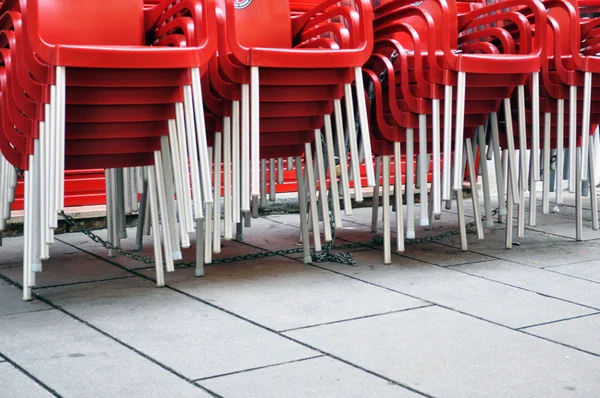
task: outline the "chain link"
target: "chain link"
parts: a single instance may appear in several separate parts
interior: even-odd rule
[[[352,242],[345,244],[335,244],[335,226],[333,216],[330,211],[329,216],[329,221],[332,228],[332,240],[324,245],[324,250],[317,252],[312,248],[311,253],[312,261],[317,263],[326,262],[332,262],[352,266],[359,266],[350,252],[331,253],[332,250],[344,250],[355,248],[378,246],[383,245],[383,237],[377,236],[368,241],[356,242]],[[100,244],[105,248],[130,259],[150,265],[155,264],[154,258],[144,256],[122,249],[103,239],[79,223],[72,217],[61,211],[60,214],[68,225],[74,227],[95,242]],[[244,255],[213,259],[212,264],[221,264],[279,256],[287,256],[304,252],[302,248],[292,248],[274,251],[266,251],[253,254]],[[417,244],[427,242],[435,242],[456,235],[460,234],[460,229],[455,229],[433,236],[407,240],[406,244]],[[197,265],[193,262],[178,262],[174,265],[181,268],[192,267]],[[466,225],[467,230],[476,226],[476,222],[472,222]],[[493,217],[498,214],[499,209],[495,208],[492,213]],[[482,221],[486,220],[486,216],[482,216]]]

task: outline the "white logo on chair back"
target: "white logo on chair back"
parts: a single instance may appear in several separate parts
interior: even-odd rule
[[[234,6],[236,10],[240,10],[245,8],[249,6],[252,2],[252,0],[235,0],[234,2]]]

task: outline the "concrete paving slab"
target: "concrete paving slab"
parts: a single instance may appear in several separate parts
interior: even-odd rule
[[[464,252],[458,248],[431,242],[423,242],[425,243],[411,244],[406,244],[405,247],[406,250],[400,255],[432,264],[443,266],[449,266],[470,263],[475,263],[494,260],[493,258],[477,253],[468,251]]]
[[[28,398],[35,397],[44,398],[48,397],[49,398],[54,396],[40,385],[7,362],[2,362],[0,365],[0,383],[2,396],[14,398]]]
[[[153,397],[175,396],[202,397],[209,395],[196,386],[184,380],[97,331],[56,310],[0,317],[0,351],[47,386],[65,397],[97,396],[118,397],[136,396]]]
[[[53,302],[187,377],[195,379],[314,356],[313,351],[229,314],[167,288],[156,288],[152,282],[138,278],[46,289],[42,294]],[[194,280],[200,285],[209,284],[199,280]]]
[[[588,280],[600,283],[600,260],[592,260],[594,261],[589,261],[570,264],[560,265],[549,267],[548,266],[547,270]]]
[[[34,299],[30,302],[24,302],[22,299],[22,291],[13,285],[10,284],[5,281],[0,279],[0,317],[10,315],[47,310],[51,308],[51,307],[36,299]],[[1,343],[0,344],[0,352],[2,352]]]
[[[516,228],[513,232],[513,249],[505,249],[505,234],[504,225],[496,224],[496,226],[487,233],[484,240],[478,240],[476,235],[468,235],[468,250],[474,252],[527,265],[543,268],[550,266],[596,259],[598,255],[598,245],[593,242],[577,242],[567,238],[554,236],[526,229],[524,238],[517,238],[516,233]],[[440,243],[460,248],[460,236],[453,236],[440,241]]]
[[[575,303],[600,309],[600,288],[597,283],[590,282],[580,279],[547,271],[546,270],[500,260],[490,262],[478,263],[459,266],[453,268],[469,274],[519,287],[553,297],[563,299]]]
[[[79,251],[74,253],[66,253],[51,257],[48,261],[44,261],[42,265],[44,271],[36,274],[36,287],[42,287],[73,283],[86,282],[110,279],[128,277],[133,275],[108,263],[83,252]],[[19,282],[22,280],[22,266],[21,264],[0,269],[0,273],[14,281]]]
[[[168,282],[171,286],[276,330],[283,330],[406,309],[426,305],[423,301],[373,286],[321,269],[280,257],[262,259],[234,263],[208,268],[205,276],[201,282],[193,276],[193,272],[176,272],[173,276],[179,279]]]
[[[533,327],[526,329],[527,332],[540,336],[574,347],[594,353],[600,356],[600,333],[597,332],[600,328],[600,314],[588,316],[563,321],[550,324]]]
[[[325,398],[342,397],[346,398],[381,397],[418,397],[419,395],[401,387],[337,360],[327,357],[322,357],[313,359],[250,371],[203,381],[201,383],[213,391],[225,397],[232,398],[255,398],[282,397],[291,398],[320,397]]]
[[[576,220],[574,210],[573,208],[570,212],[565,211],[557,214],[544,214],[538,212],[535,226],[527,225],[527,229],[533,230],[572,239],[576,239]],[[592,228],[592,222],[590,217],[583,218],[582,240],[589,240],[600,239],[600,231],[594,231]],[[573,213],[570,215],[566,213]]]
[[[289,332],[291,336],[341,358],[433,396],[448,397],[496,396],[513,397],[594,397],[600,387],[600,362],[597,357],[445,309],[437,307],[421,309]]]
[[[355,256],[359,262],[359,267],[349,268],[329,263],[323,264],[326,268],[341,273],[445,306],[492,321],[515,328],[587,314],[594,312],[590,309],[501,284],[441,267],[425,264],[419,261],[397,256],[392,256],[393,265],[381,265],[379,251],[358,252]]]
[[[102,258],[107,259],[113,262],[129,269],[152,267],[152,265],[145,264],[138,260],[131,259],[121,255],[117,255],[114,257],[108,257],[108,251],[81,233],[64,234],[59,238],[73,245],[82,250],[84,250]],[[222,242],[221,253],[213,254],[213,258],[220,258],[257,253],[262,250],[234,241],[227,241],[223,239]],[[128,228],[128,239],[122,240],[121,247],[126,250],[145,257],[154,258],[154,253],[152,243],[152,238],[145,236],[143,242],[143,247],[141,251],[135,251],[135,228]],[[190,234],[191,247],[186,249],[182,249],[183,261],[195,261],[195,257],[196,253],[195,234]],[[106,237],[106,231],[93,231],[104,240]]]
[[[22,266],[23,262],[23,237],[3,238],[1,247],[0,248],[0,269],[17,266]],[[57,241],[52,246],[51,244],[49,251],[51,259],[55,258],[59,259],[71,254],[79,252],[78,250]]]

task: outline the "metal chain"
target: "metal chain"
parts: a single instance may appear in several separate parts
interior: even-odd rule
[[[324,249],[320,252],[316,252],[312,248],[311,253],[312,260],[317,263],[324,262],[332,262],[352,266],[358,265],[351,253],[347,252],[336,253],[332,253],[331,250],[343,250],[353,248],[380,246],[384,243],[382,236],[376,236],[370,240],[359,242],[352,242],[345,244],[335,245],[335,232],[333,216],[330,211],[329,220],[332,227],[332,240],[325,245]],[[156,264],[153,258],[136,254],[115,246],[111,243],[104,240],[94,233],[79,223],[72,217],[61,211],[60,214],[68,225],[74,227],[95,242],[100,244],[105,248],[123,256],[149,265]],[[212,264],[234,263],[233,262],[265,258],[277,256],[286,256],[303,252],[303,248],[293,248],[274,251],[266,251],[252,254],[213,259]],[[415,244],[438,241],[452,236],[460,234],[460,229],[455,229],[438,235],[421,238],[407,240],[406,244]],[[196,265],[194,262],[178,262],[174,265],[181,268],[192,267]],[[466,225],[467,230],[476,226],[476,221]],[[492,213],[493,217],[498,214],[499,209],[495,208]],[[482,221],[486,220],[486,216],[482,216]]]

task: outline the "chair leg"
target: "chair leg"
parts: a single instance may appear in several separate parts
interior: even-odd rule
[[[332,202],[334,220],[335,228],[341,228],[342,226],[341,212],[339,200],[339,195],[337,177],[335,159],[333,137],[330,115],[324,115],[324,122],[325,140],[330,183],[330,187]],[[278,171],[281,169],[279,166]]]
[[[66,114],[66,68],[63,66],[56,66],[56,90],[57,100],[56,113],[57,117],[56,122],[57,128],[56,132],[57,136],[57,152],[58,160],[57,179],[58,183],[57,210],[59,212],[64,209],[64,187],[65,157],[65,136]],[[54,217],[57,217],[57,212],[55,210]]]
[[[428,169],[427,142],[427,135],[426,114],[419,114],[419,171],[417,177],[419,181],[420,189],[420,226],[429,226],[430,222],[429,220],[428,201],[428,190],[427,173]]]
[[[284,166],[283,157],[282,159],[281,157],[277,159],[277,184],[282,185],[280,184],[284,184]]]
[[[539,112],[540,108],[539,89],[539,72],[534,72],[531,77],[532,87],[532,146],[531,155],[533,160],[532,162],[532,182],[540,181],[540,127]]]
[[[113,245],[120,249],[121,245],[121,241],[119,231],[120,227],[119,206],[119,202],[118,197],[119,197],[117,177],[117,169],[111,169],[111,188],[112,204],[111,208],[112,226],[112,239]]]
[[[259,67],[250,67],[250,113],[251,153],[251,171],[252,197],[258,197],[260,188],[260,138],[259,123],[260,119],[259,112]]]
[[[203,199],[204,203],[212,203],[211,182],[211,165],[208,161],[208,150],[206,129],[203,100],[202,94],[199,68],[191,68],[193,109],[194,119],[196,122],[194,130],[197,136],[197,138],[199,153],[200,171],[202,179]]]
[[[269,161],[269,201],[274,202],[276,199],[276,173],[275,160],[276,159],[272,158]]]
[[[163,256],[161,250],[161,238],[157,192],[155,171],[153,166],[147,166],[148,175],[147,184],[148,190],[150,214],[152,225],[153,244],[155,261],[156,281],[158,287],[162,287],[165,285],[164,276]],[[164,253],[166,258],[170,257],[170,252],[165,251]]]
[[[327,187],[327,182],[325,176],[325,169],[322,144],[322,135],[320,130],[316,129],[314,130],[315,138],[315,148],[317,169],[319,185],[319,192],[321,209],[323,220],[323,225],[325,240],[327,242],[332,242],[332,235],[331,226],[329,220],[329,209]]]
[[[182,180],[188,178],[187,170],[183,175],[181,168],[181,158],[182,154],[179,151],[179,147],[178,138],[176,132],[176,125],[174,120],[168,120],[169,132],[169,139],[162,143],[164,149],[168,144],[171,156],[171,161],[165,165],[169,166],[172,171],[175,185],[175,193],[177,196],[176,204],[179,217],[179,222],[178,224],[174,213],[171,214],[173,222],[179,226],[179,234],[181,238],[181,248],[189,248],[190,246],[189,236],[187,230],[188,209],[186,205],[185,193]],[[167,157],[165,155],[165,163]]]
[[[241,172],[240,176],[241,182],[241,206],[242,212],[246,212],[250,211],[250,92],[249,84],[241,84],[241,138],[240,142],[241,146]]]
[[[373,187],[372,208],[371,228],[371,232],[377,232],[378,217],[379,203],[379,195],[381,172],[381,156],[377,156],[375,159],[375,186]]]
[[[212,245],[211,243],[213,218],[212,215],[212,211],[213,203],[205,203],[205,212],[206,216],[204,220],[205,221],[204,230],[205,234],[204,235],[204,250],[205,254],[204,259],[205,264],[209,264],[212,263]]]
[[[486,228],[492,228],[494,223],[492,213],[492,207],[490,189],[490,180],[488,170],[488,160],[486,156],[487,151],[485,130],[483,126],[479,126],[477,135],[480,152],[480,166],[482,179],[484,203],[484,208],[486,220],[484,224]],[[501,201],[504,201],[503,197]],[[499,201],[500,203],[500,196]]]
[[[367,181],[367,186],[372,187],[375,183],[375,179],[372,158],[372,151],[370,139],[369,124],[368,120],[362,71],[362,67],[354,67],[355,77],[355,82],[357,97],[357,101],[361,130],[361,139],[362,149],[364,156]]]
[[[52,182],[52,170],[53,154],[51,150],[53,139],[50,134],[55,131],[54,118],[50,104],[46,104],[45,107],[44,146],[42,149],[44,153],[44,174],[45,188],[44,192],[45,202],[45,209],[44,214],[45,218],[43,224],[46,246],[45,253],[47,258],[49,254],[49,245],[54,243],[53,229],[51,228],[53,187]]]
[[[522,169],[520,169],[519,186],[519,198],[517,228],[517,237],[521,238],[524,237],[525,225],[525,192]],[[524,166],[520,166],[521,168]],[[521,155],[521,153],[518,154]]]
[[[564,100],[560,98],[557,102],[557,125],[556,130],[557,134],[556,157],[556,204],[559,205],[563,203],[563,184],[564,154]]]
[[[347,159],[348,159],[343,132],[343,125],[341,101],[336,99],[334,102],[334,110],[336,133],[336,138],[335,138],[339,160],[340,176],[341,180],[344,204],[344,210],[346,215],[352,215],[352,205],[349,187],[348,164]]]
[[[432,119],[433,141],[433,163],[432,182],[433,210],[433,214],[436,219],[441,215],[441,203],[442,199],[441,190],[441,179],[440,166],[441,162],[440,141],[441,140],[440,133],[440,99],[432,99]]]
[[[47,123],[43,122],[40,122],[39,127],[39,147],[37,151],[40,166],[39,170],[40,182],[39,189],[40,187],[40,211],[39,218],[40,222],[38,234],[39,234],[40,256],[40,260],[47,260],[49,257],[49,248],[46,242],[48,229],[47,222],[48,217],[47,213],[48,209],[47,204],[48,193],[47,166],[48,165],[46,152],[47,130]],[[45,109],[48,109],[47,104]]]
[[[581,159],[580,148],[577,148],[576,153],[575,176],[575,186],[576,200],[575,204],[576,210],[576,241],[583,241],[582,232],[583,223],[582,214],[582,192],[581,169]]]
[[[550,194],[550,184],[551,170],[550,157],[551,153],[550,146],[550,142],[551,114],[547,112],[544,115],[544,131],[543,154],[543,185],[542,206],[542,210],[543,214],[549,214]]]
[[[584,77],[583,107],[582,114],[582,128],[581,151],[581,177],[582,181],[587,181],[588,177],[588,157],[589,153],[588,148],[589,144],[590,130],[591,104],[592,76],[592,72],[585,72]]]
[[[302,172],[302,162],[301,157],[297,156],[296,159],[296,175],[298,190],[299,210],[300,214],[301,234],[303,249],[303,260],[305,264],[312,264],[312,258],[310,250],[310,246],[307,215],[307,207],[306,192],[304,184],[304,178]],[[290,163],[288,158],[288,160],[288,166]]]
[[[442,200],[446,201],[447,203],[452,201],[452,189],[451,160],[452,156],[451,152],[452,136],[451,138],[452,119],[453,87],[449,85],[445,86],[444,107],[444,118],[443,141],[443,160],[442,179],[443,183]]]
[[[24,244],[23,267],[23,301],[29,301],[32,299],[31,284],[32,267],[31,248],[32,221],[31,204],[32,188],[30,172],[31,171],[27,170],[24,173],[24,213],[23,226]],[[29,169],[31,170],[33,165],[32,154],[29,157]]]
[[[241,222],[241,196],[242,183],[240,179],[240,172],[241,168],[240,159],[240,128],[239,117],[240,105],[239,101],[232,101],[232,116],[231,121],[232,129],[231,127],[232,135],[231,145],[232,159],[232,210],[233,222],[237,224]]]
[[[513,195],[513,204],[520,204],[520,198],[518,184],[519,179],[517,172],[517,157],[514,142],[514,137],[512,123],[512,111],[510,102],[510,98],[506,98],[503,100],[506,128],[506,135],[508,150],[508,171],[511,175],[511,178],[506,180],[512,182],[511,191]]]
[[[394,186],[396,214],[397,245],[396,250],[398,252],[402,252],[405,250],[404,241],[404,216],[402,194],[402,183],[401,162],[402,164],[401,155],[401,142],[394,142]]]
[[[266,159],[261,159],[260,162],[261,166],[260,175],[260,197],[259,195],[260,201],[260,207],[265,208],[267,204],[266,181],[267,168],[266,165]],[[258,212],[255,212],[253,207],[253,217],[258,217]]]
[[[383,156],[382,162],[383,162],[383,216],[384,242],[384,264],[391,264],[391,236],[390,215],[391,211],[390,206],[390,155],[386,156]]]
[[[464,123],[465,101],[466,76],[465,72],[458,72],[457,95],[456,119],[455,140],[456,144],[454,154],[454,190],[462,190],[462,183],[463,177],[462,173],[465,169],[462,167],[463,160]]]
[[[169,225],[168,224],[171,240],[171,244],[173,260],[182,260],[182,255],[180,241],[180,235],[177,220],[177,215],[175,199],[175,191],[173,186],[174,178],[172,164],[171,154],[169,150],[169,143],[168,137],[161,137],[161,153],[164,179],[163,182],[166,195],[165,197],[167,206]]]
[[[205,219],[196,219],[196,252],[195,275],[197,277],[203,277],[205,273],[204,270],[205,243],[204,233]]]
[[[595,177],[596,173],[594,161],[595,157],[595,149],[593,143],[589,143],[588,147],[589,149],[588,164],[589,175],[588,182],[589,180],[590,191],[589,193],[591,209],[592,225],[592,230],[598,230],[599,228],[598,211],[596,181]]]
[[[467,251],[468,249],[466,230],[466,224],[464,206],[463,191],[461,186],[461,189],[456,191],[457,209],[458,220],[459,224],[459,228],[461,244],[461,251]]]
[[[53,243],[54,241],[53,233],[57,226],[57,213],[58,201],[57,197],[58,193],[58,155],[57,108],[57,93],[56,86],[52,85],[50,88],[50,100],[51,122],[50,134],[48,135],[50,143],[49,148],[49,157],[48,159],[50,163],[49,184],[49,198],[48,219],[49,228],[52,229],[50,238],[48,243]]]
[[[525,112],[525,101],[524,86],[517,86],[518,96],[519,138],[520,157],[521,187],[522,191],[529,191],[528,180],[527,145],[526,121]]]
[[[214,253],[221,253],[221,192],[222,148],[222,133],[216,131],[215,135],[214,158],[214,193],[213,216],[213,238],[212,249]]]
[[[348,138],[350,146],[350,154],[352,177],[354,184],[355,201],[360,204],[363,200],[359,161],[359,153],[357,139],[357,134],[355,129],[354,112],[354,106],[352,100],[352,96],[351,85],[345,83],[344,87],[346,111],[346,121],[348,133]]]
[[[161,153],[160,151],[154,151],[154,158],[155,164],[153,169],[154,173],[154,180],[156,184],[156,189],[158,197],[158,204],[162,226],[164,254],[167,272],[174,272],[173,251],[171,242],[169,214],[168,212],[166,200],[166,191],[164,185],[164,176],[162,164]]]
[[[473,147],[471,139],[465,139],[465,149],[467,157],[468,172],[471,186],[473,207],[476,225],[477,235],[480,240],[484,238],[482,220],[480,208],[479,203],[479,195],[477,187],[476,174],[474,166]]]
[[[41,228],[41,202],[42,204],[40,186],[41,174],[40,153],[40,143],[38,139],[34,140],[33,173],[29,175],[32,180],[31,186],[32,204],[31,202],[32,211],[30,214],[32,215],[31,234],[32,272],[42,272],[42,267],[41,255],[42,243],[41,236],[39,232]],[[35,286],[35,282],[32,280],[32,286]]]
[[[305,143],[305,165],[310,201],[310,216],[312,221],[314,245],[315,252],[321,252],[321,243],[320,232],[318,224],[318,215],[316,195],[315,179],[312,156],[312,149],[310,143]]]
[[[201,171],[198,159],[200,155],[198,148],[196,134],[195,135],[196,127],[194,121],[194,109],[192,97],[192,88],[189,86],[183,86],[184,102],[184,107],[185,129],[187,141],[188,157],[190,164],[191,184],[193,207],[193,219],[204,218],[203,212],[202,191],[204,177],[201,177]]]
[[[530,181],[529,212],[529,226],[536,226],[537,204],[537,181],[534,180],[533,167],[535,155],[534,157],[534,151],[530,151],[530,171],[529,175]]]
[[[575,192],[575,178],[576,170],[575,166],[576,158],[576,137],[577,115],[577,86],[570,86],[569,99],[569,164],[568,187],[568,191],[571,193]]]
[[[113,224],[114,220],[112,214],[113,201],[112,188],[111,179],[112,181],[112,173],[110,169],[106,169],[105,172],[106,199],[107,240],[106,241],[114,245],[113,238]],[[114,252],[112,249],[108,249],[108,257],[114,257]]]
[[[147,221],[147,216],[148,194],[148,185],[147,181],[143,181],[143,192],[141,196],[138,217],[138,221],[136,233],[136,251],[141,251],[143,246],[144,225]]]
[[[506,216],[505,239],[505,245],[506,249],[512,249],[513,223],[513,195],[511,191],[513,186],[510,180],[512,178],[511,173],[506,173],[508,180],[507,187],[507,206],[506,204],[507,211]]]
[[[224,238],[227,240],[231,240],[233,236],[232,231],[232,225],[233,221],[232,216],[232,199],[231,150],[231,117],[223,117],[224,129],[224,137],[223,135],[224,143],[223,142],[224,157],[223,161],[224,167]]]
[[[407,213],[407,230],[406,235],[407,239],[416,239],[414,223],[415,218],[414,213],[414,179],[415,175],[414,170],[414,156],[413,149],[414,141],[413,134],[413,129],[406,129],[406,191]]]

